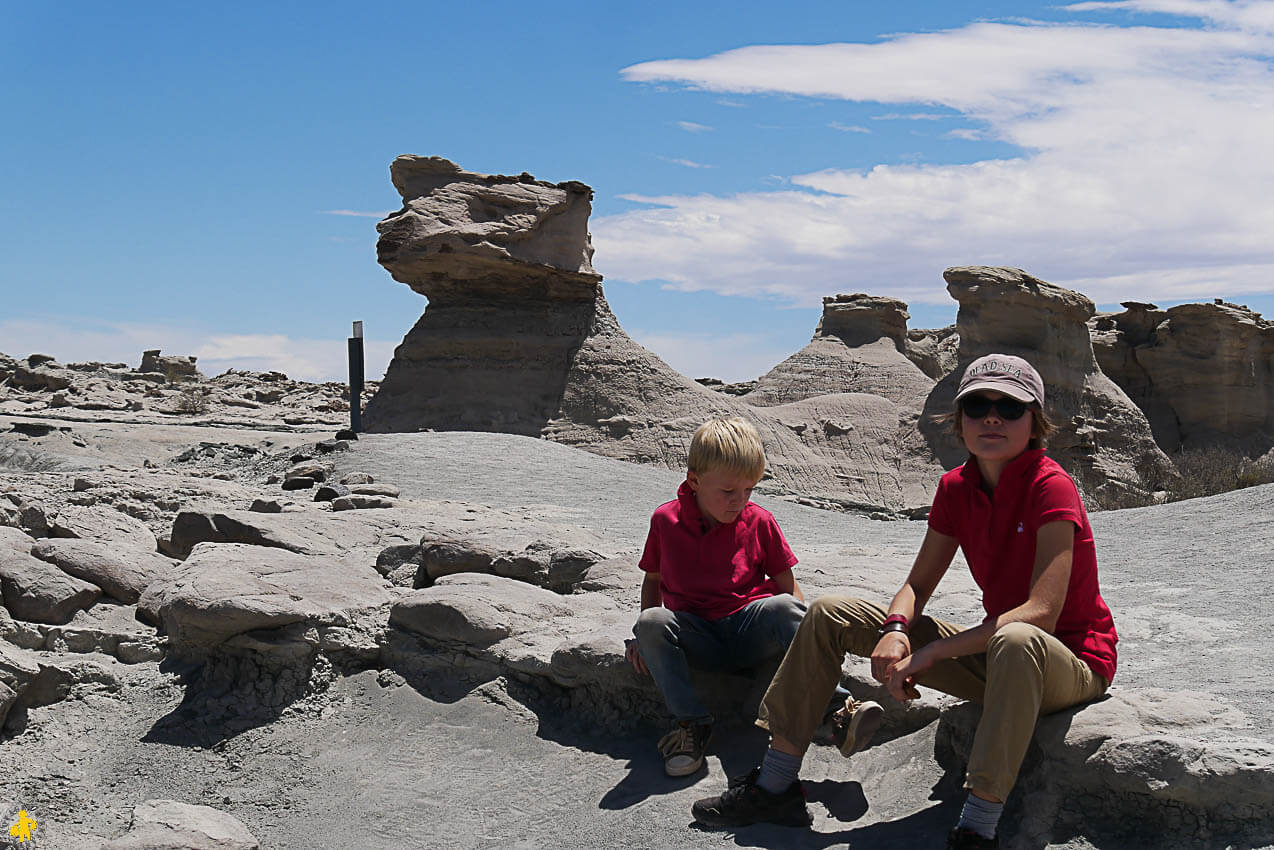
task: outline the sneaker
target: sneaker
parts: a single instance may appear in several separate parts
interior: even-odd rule
[[[956,828],[948,835],[946,847],[950,850],[998,850],[999,846],[998,837],[988,839],[973,830],[966,828]]]
[[[851,698],[847,698],[843,707],[833,715],[833,739],[844,756],[848,757],[866,748],[881,725],[884,715],[883,708],[874,701],[856,701]]]
[[[664,764],[667,775],[674,777],[686,776],[695,773],[703,766],[707,748],[711,738],[712,726],[705,723],[695,724],[679,722],[672,730],[662,737],[658,743],[658,748],[665,760]]]
[[[702,825],[713,827],[736,827],[761,822],[790,826],[811,826],[813,819],[806,805],[805,793],[799,781],[791,784],[785,791],[776,794],[767,791],[755,784],[761,772],[758,766],[748,774],[731,780],[726,791],[720,795],[699,800],[692,805],[692,816]]]

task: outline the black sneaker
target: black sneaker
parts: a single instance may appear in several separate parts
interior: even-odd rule
[[[946,846],[948,850],[999,850],[998,836],[989,839],[984,837],[975,831],[967,828],[955,828],[948,836]]]
[[[873,701],[856,701],[851,698],[847,698],[844,705],[833,717],[833,740],[846,758],[867,747],[882,723],[884,714],[882,706]]]
[[[805,793],[799,782],[793,782],[785,791],[776,794],[767,791],[755,784],[761,772],[759,766],[746,775],[731,780],[726,791],[718,796],[697,800],[692,807],[692,815],[699,824],[712,827],[736,827],[761,822],[790,826],[811,826],[813,818],[806,805]]]
[[[658,749],[664,757],[665,772],[670,776],[679,777],[693,774],[703,766],[707,748],[711,738],[712,726],[706,723],[694,724],[679,722],[672,730],[662,737],[658,743]]]

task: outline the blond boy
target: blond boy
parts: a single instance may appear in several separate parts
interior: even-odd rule
[[[697,430],[691,442],[687,475],[674,500],[661,505],[653,514],[640,566],[646,573],[641,588],[641,613],[633,630],[636,638],[627,642],[626,657],[639,673],[652,675],[677,723],[658,743],[669,776],[688,776],[702,767],[714,720],[691,681],[690,667],[727,671],[761,666],[784,655],[805,611],[804,598],[791,570],[797,561],[772,514],[748,501],[765,468],[765,453],[756,430],[743,418],[712,419]]]

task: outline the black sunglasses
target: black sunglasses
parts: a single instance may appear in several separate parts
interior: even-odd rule
[[[996,400],[980,395],[967,395],[960,400],[960,405],[963,413],[973,419],[984,419],[994,408],[1000,420],[1013,421],[1020,419],[1030,409],[1028,404],[1006,396]]]

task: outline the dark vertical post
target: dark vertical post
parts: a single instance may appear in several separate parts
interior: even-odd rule
[[[364,374],[363,321],[354,321],[352,335],[348,340],[349,384],[350,394],[350,429],[357,434],[361,431],[361,395],[363,390]]]

